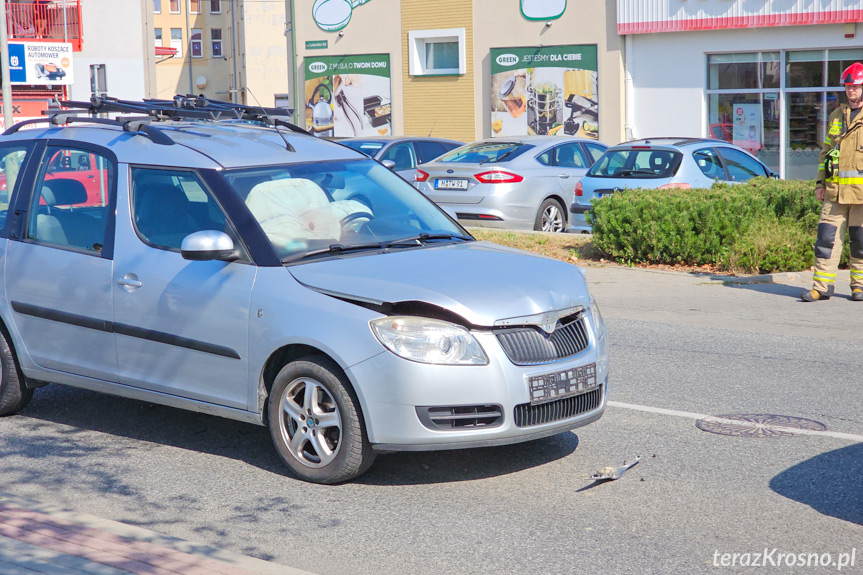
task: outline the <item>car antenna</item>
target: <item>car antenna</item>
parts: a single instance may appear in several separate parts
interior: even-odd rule
[[[428,134],[428,137],[431,137],[432,132],[434,127],[435,127],[436,123],[436,121],[435,121],[432,126]]]
[[[272,119],[256,97],[248,87],[245,88],[254,99],[257,104],[260,108],[269,122],[286,145],[286,149],[291,152],[295,152],[294,148],[288,141],[284,135],[279,129],[277,122]]]

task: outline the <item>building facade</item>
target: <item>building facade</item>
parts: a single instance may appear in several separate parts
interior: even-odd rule
[[[863,61],[863,6],[859,1],[829,0],[814,3],[803,0],[739,2],[723,0],[617,0],[617,32],[625,38],[627,74],[631,77],[627,123],[633,127],[633,136],[641,137],[668,135],[713,137],[730,141],[747,149],[785,178],[813,179],[816,175],[818,155],[826,134],[826,119],[845,97],[839,81],[840,72],[853,61]]]
[[[575,135],[616,143],[623,138],[623,74],[622,43],[615,30],[615,2],[568,2],[561,0],[293,0],[291,42],[298,123],[321,135],[339,137],[366,135],[434,135],[468,142],[483,138],[534,134]]]
[[[153,64],[153,41],[146,31],[150,26],[150,11],[137,0],[53,0],[49,2],[33,0],[6,0],[13,117],[15,121],[41,117],[53,99],[68,99],[87,100],[93,91],[103,92],[110,91],[111,95],[122,98],[137,98],[151,96],[156,88]],[[117,26],[106,26],[104,22],[122,22]]]

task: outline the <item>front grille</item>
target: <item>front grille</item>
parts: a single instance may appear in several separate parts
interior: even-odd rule
[[[425,427],[436,430],[456,430],[495,427],[501,425],[503,421],[503,413],[500,405],[467,405],[465,406],[445,406],[417,407],[417,414]]]
[[[559,321],[553,333],[548,334],[538,327],[530,326],[502,329],[496,331],[496,336],[509,359],[516,365],[534,365],[571,357],[584,350],[588,345],[589,341],[584,313],[580,312],[576,315]]]
[[[528,403],[516,405],[514,409],[514,419],[516,427],[528,427],[567,419],[593,410],[599,407],[602,400],[603,386],[601,385],[593,391],[537,405],[532,405]]]

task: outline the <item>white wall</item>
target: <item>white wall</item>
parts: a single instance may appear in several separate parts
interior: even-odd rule
[[[149,96],[151,72],[148,68],[152,55],[152,23],[145,20],[145,13],[142,9],[142,0],[89,0],[82,3],[83,42],[82,51],[73,54],[75,82],[70,88],[70,98],[78,100],[88,100],[90,95],[90,78],[89,65],[94,64],[106,64],[108,93],[117,98],[139,100]],[[143,0],[145,7],[152,11],[152,0]],[[146,51],[149,45],[150,53]]]
[[[633,77],[635,105],[634,134],[636,138],[659,136],[681,136],[706,137],[705,115],[706,103],[706,53],[795,49],[859,48],[863,42],[863,24],[856,25],[856,38],[846,39],[844,24],[823,26],[799,26],[635,35],[633,39]]]

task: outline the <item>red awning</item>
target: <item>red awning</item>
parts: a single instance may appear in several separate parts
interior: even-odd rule
[[[177,52],[177,48],[157,46],[155,48],[155,56],[175,56]]]

